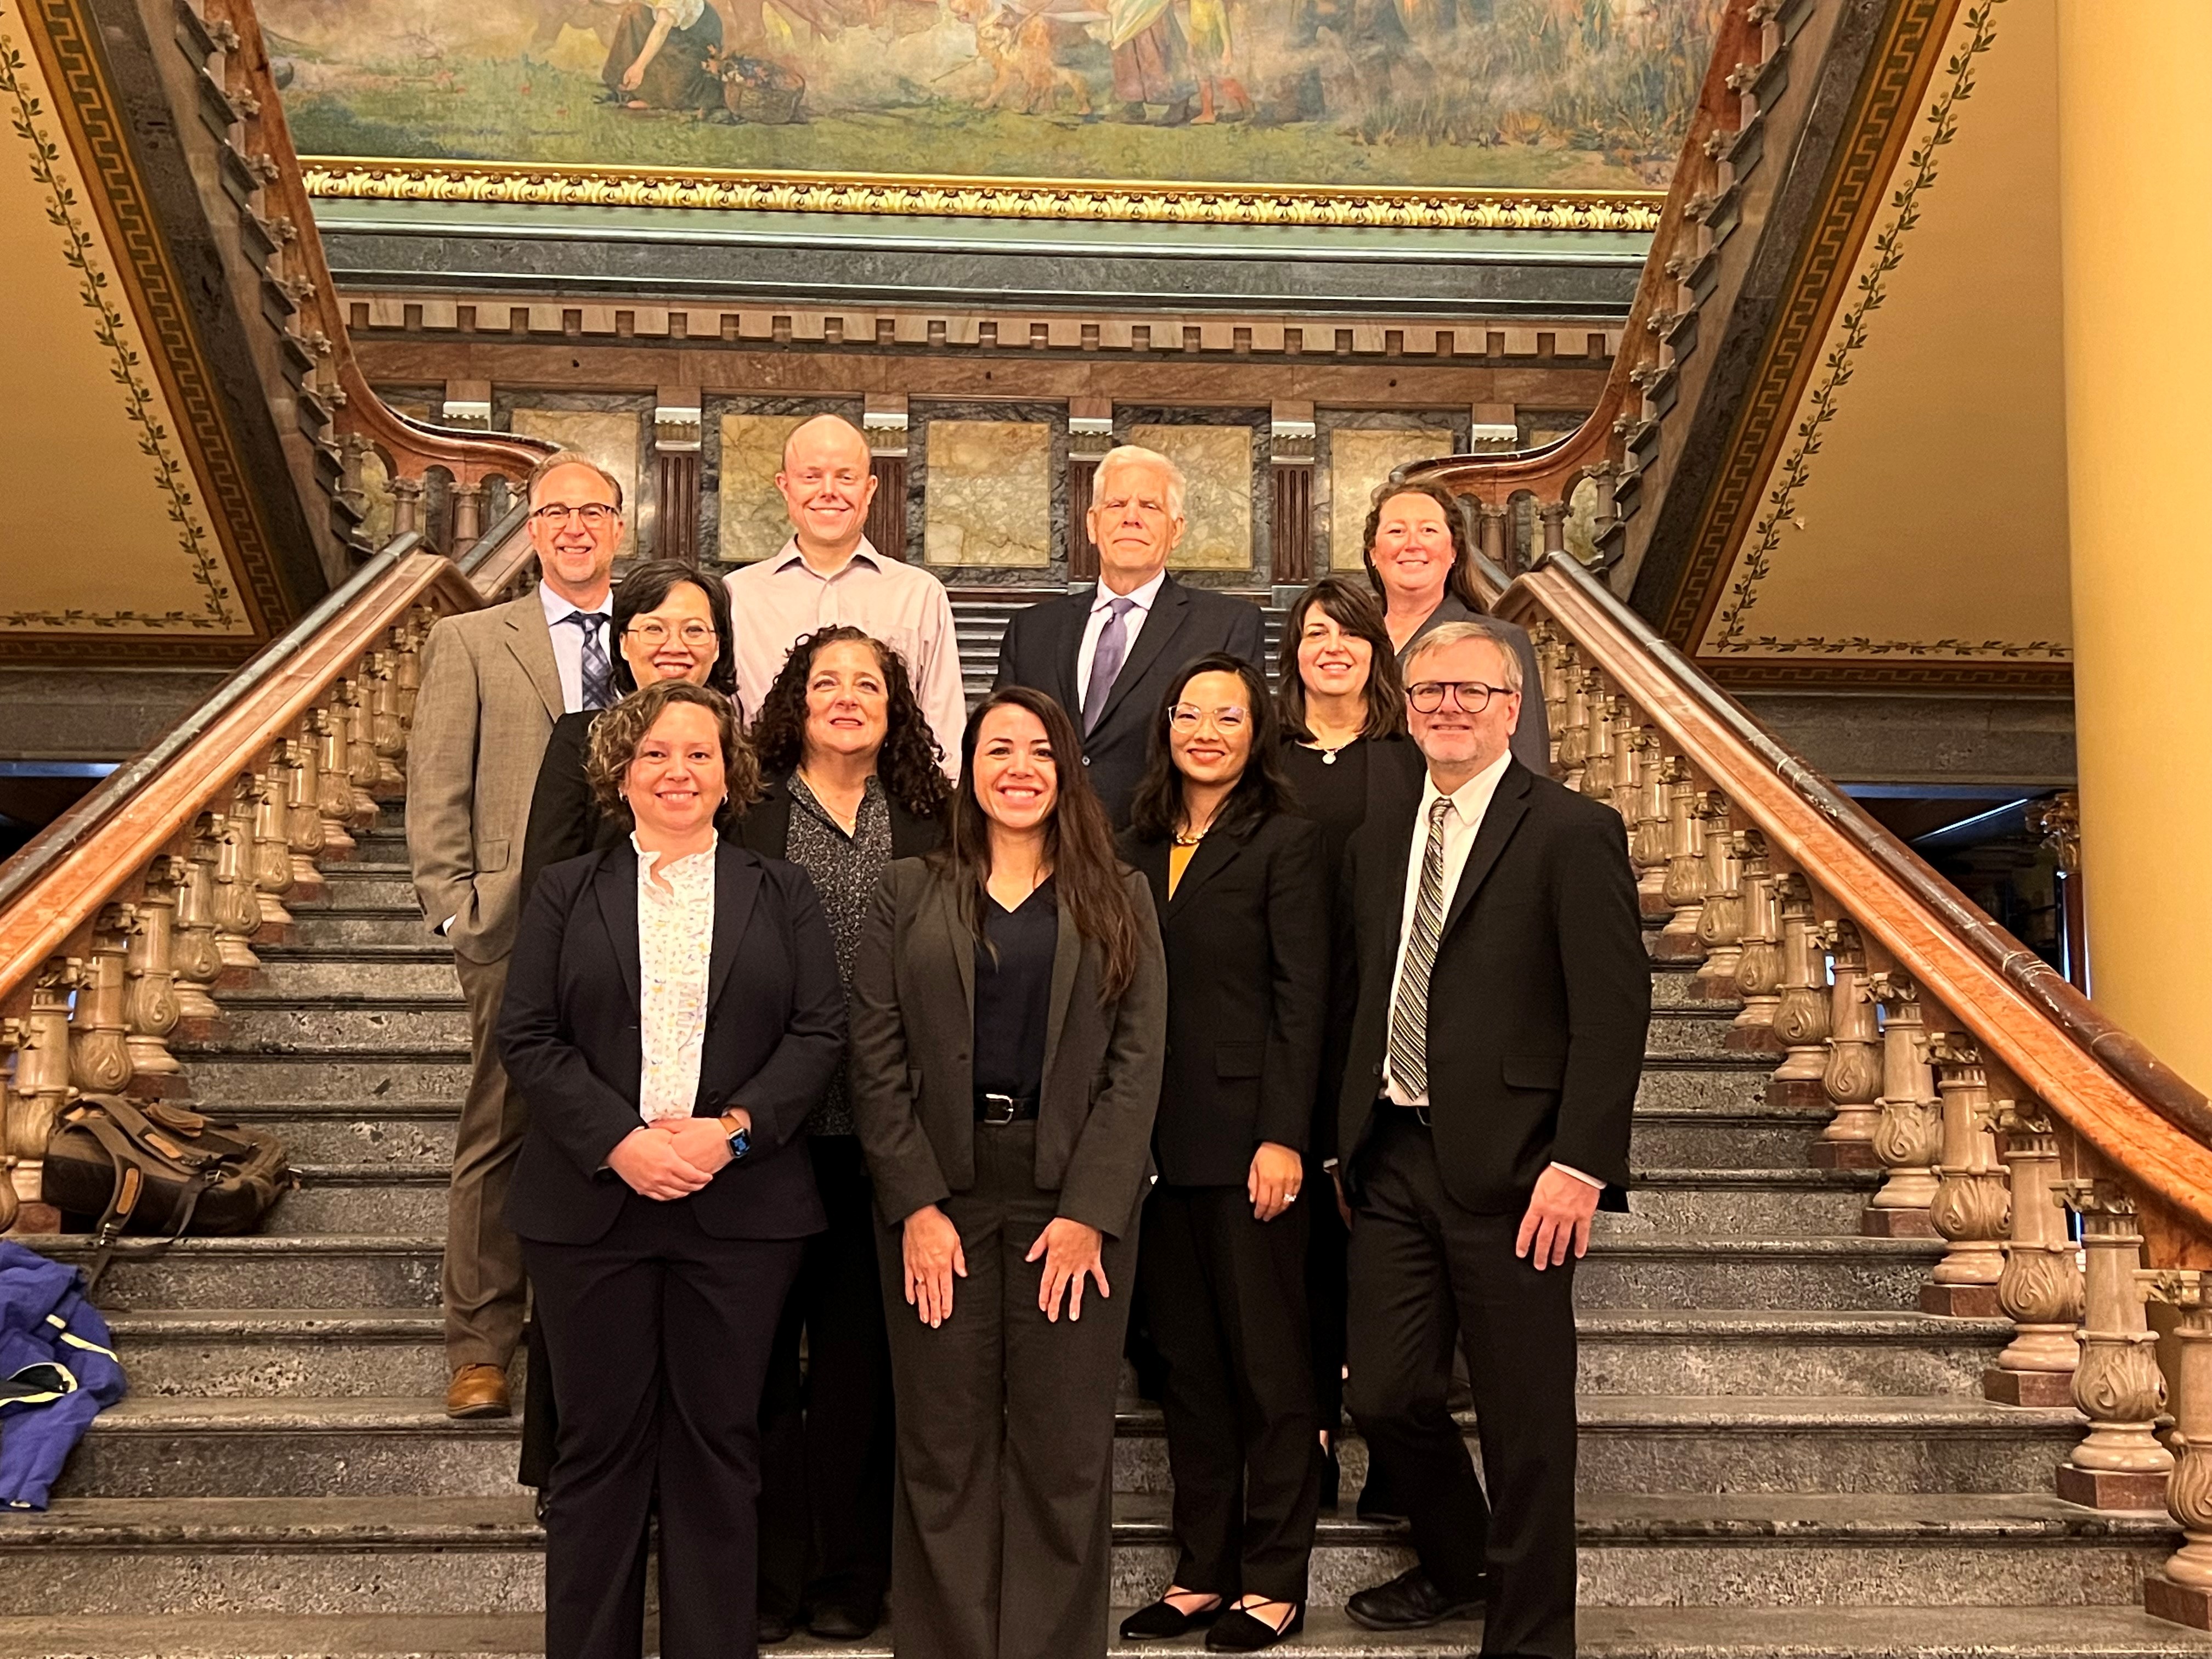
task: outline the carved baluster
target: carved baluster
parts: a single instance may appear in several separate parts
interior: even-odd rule
[[[370,653],[368,671],[372,704],[371,732],[376,759],[376,774],[369,793],[377,799],[389,798],[404,791],[404,778],[397,763],[404,749],[404,730],[400,718],[395,654],[386,650]]]
[[[95,918],[70,1020],[70,1080],[82,1093],[112,1093],[123,1091],[131,1080],[131,1064],[128,1044],[126,965],[130,931],[137,914],[132,905],[111,903],[104,906]]]
[[[393,500],[392,531],[395,537],[422,531],[422,504],[424,494],[424,482],[421,477],[410,478],[394,477],[390,486]]]
[[[1698,940],[1705,956],[1692,986],[1691,995],[1702,1000],[1737,1000],[1736,974],[1740,962],[1745,910],[1741,888],[1741,836],[1729,826],[1730,805],[1725,796],[1711,791],[1702,798],[1705,854],[1705,898],[1698,920]]]
[[[1874,1148],[1888,1174],[1862,1217],[1862,1232],[1870,1237],[1936,1237],[1928,1214],[1939,1187],[1935,1169],[1942,1151],[1942,1121],[1927,1054],[1927,1038],[1917,988],[1906,974],[1895,969],[1868,978],[1863,994],[1882,1008],[1882,1086]]]
[[[316,902],[325,896],[325,884],[316,861],[323,848],[323,825],[319,809],[319,769],[314,741],[301,735],[284,739],[280,745],[279,775],[283,790],[285,833],[291,877],[291,893],[295,902]]]
[[[249,944],[262,925],[261,904],[253,876],[253,842],[250,821],[234,810],[210,815],[215,818],[215,835],[219,851],[213,878],[216,940],[224,974],[234,982],[261,966]]]
[[[453,513],[453,544],[451,555],[457,559],[465,554],[479,538],[481,513],[485,494],[482,483],[462,484],[457,479],[450,492]]]
[[[1984,1377],[1984,1397],[2007,1404],[2027,1407],[2060,1407],[2069,1403],[2078,1350],[2073,1335],[2082,1314],[2081,1275],[2058,1194],[2060,1146],[2047,1107],[2032,1100],[1998,1102],[1996,1121],[2010,1185],[2010,1229],[1996,1292],[2001,1309],[2014,1323],[2016,1334]]]
[[[2076,1178],[2058,1183],[2064,1203],[2081,1218],[2081,1242],[2085,1261],[2083,1315],[2077,1337],[2080,1352],[2071,1389],[2074,1404],[2090,1421],[2087,1433],[2057,1473],[2057,1495],[2069,1502],[2106,1510],[2147,1510],[2162,1507],[2174,1458],[2154,1434],[2155,1425],[2166,1402],[2166,1385],[2136,1282],[2142,1242],[2133,1200],[2110,1181]]]
[[[285,793],[283,784],[267,769],[246,775],[235,798],[252,828],[252,872],[264,928],[272,930],[265,936],[271,943],[281,939],[294,919],[281,900],[292,884],[290,846],[287,832]]]
[[[392,630],[394,665],[393,682],[397,690],[397,709],[404,734],[411,728],[421,683],[421,648],[436,617],[428,607],[418,606],[410,611],[404,621]]]
[[[1633,707],[1624,697],[1611,701],[1613,775],[1610,794],[1605,798],[1623,820],[1632,861],[1635,834],[1645,756],[1640,745],[1641,730],[1635,721]]]
[[[373,700],[363,663],[353,676],[339,681],[337,688],[347,724],[347,769],[352,781],[354,809],[348,823],[357,830],[374,826],[379,814],[373,791],[380,767],[374,743]]]
[[[1654,942],[1653,956],[1665,961],[1694,961],[1703,954],[1698,932],[1706,890],[1708,872],[1705,820],[1699,812],[1700,795],[1687,762],[1680,756],[1668,756],[1660,775],[1667,798],[1667,816],[1663,830],[1664,854],[1663,895],[1671,915]]]
[[[1638,757],[1637,785],[1631,824],[1631,860],[1638,871],[1639,910],[1647,922],[1670,919],[1674,910],[1668,897],[1669,786],[1663,742],[1655,729],[1645,725],[1633,736]]]
[[[215,878],[222,851],[222,819],[220,814],[204,811],[198,816],[191,830],[176,914],[173,951],[175,988],[181,1020],[217,1019],[221,1012],[210,994],[222,970],[223,962],[217,943]]]
[[[2137,1280],[2145,1297],[2173,1306],[2181,1316],[2176,1332],[2179,1351],[2175,1379],[2175,1428],[2168,1438],[2177,1460],[2167,1484],[2166,1502],[2168,1511],[2185,1530],[2185,1546],[2145,1583],[2145,1608],[2154,1616],[2199,1629],[2212,1628],[2212,1270],[2166,1268],[2139,1273]]]
[[[1826,1065],[1830,994],[1825,953],[1820,945],[1809,884],[1802,874],[1786,872],[1773,879],[1781,916],[1779,993],[1771,1029],[1786,1050],[1786,1057],[1770,1079],[1766,1091],[1769,1103],[1778,1108],[1820,1109],[1829,1103],[1821,1082]]]
[[[1605,693],[1602,678],[1593,670],[1584,674],[1588,715],[1580,791],[1592,799],[1609,800],[1615,779],[1614,747],[1616,731],[1613,699]]]
[[[307,722],[316,751],[317,803],[322,826],[324,856],[343,859],[351,855],[358,848],[347,826],[354,810],[352,781],[348,768],[348,740],[346,716],[331,701],[309,710]]]
[[[179,1022],[181,1012],[174,981],[173,931],[181,887],[186,878],[185,860],[166,854],[153,860],[146,874],[143,893],[137,902],[125,961],[127,1042],[131,1066],[142,1085],[157,1088],[180,1074],[181,1067],[168,1050],[166,1041]]]
[[[1781,986],[1780,913],[1763,835],[1754,829],[1739,831],[1743,915],[1735,987],[1744,1005],[1726,1034],[1726,1046],[1732,1050],[1778,1054],[1785,1046],[1772,1030]]]
[[[1562,671],[1564,686],[1563,704],[1555,751],[1555,766],[1559,781],[1568,788],[1580,789],[1584,775],[1592,708],[1592,686],[1595,677],[1583,672],[1571,647],[1565,647]]]
[[[1833,957],[1832,981],[1829,994],[1829,1037],[1821,1086],[1834,1113],[1813,1151],[1814,1164],[1825,1168],[1872,1169],[1881,1164],[1873,1143],[1881,1116],[1875,1106],[1883,1084],[1876,1007],[1864,996],[1865,951],[1857,927],[1847,918],[1838,918],[1818,927],[1819,942]]]
[[[1929,1043],[1941,1099],[1942,1133],[1936,1193],[1929,1214],[1947,1249],[1921,1292],[1920,1304],[1925,1313],[1991,1318],[2000,1312],[1995,1287],[2003,1267],[1999,1245],[2008,1231],[2009,1191],[1997,1163],[1990,1122],[1993,1115],[1980,1051],[1972,1038],[1960,1031],[1937,1033]]]
[[[46,1218],[42,1231],[58,1226],[58,1216],[40,1203],[41,1176],[45,1151],[58,1116],[76,1091],[70,1081],[70,999],[83,980],[83,963],[76,958],[53,957],[47,962],[33,981],[28,1009],[23,1018],[8,1019],[0,1029],[0,1044],[15,1050],[15,1080],[9,1101],[3,1152],[14,1160],[14,1190],[27,1209],[36,1206]],[[31,1217],[21,1216],[17,1224],[27,1225]]]
[[[1564,726],[1566,717],[1566,692],[1568,648],[1550,623],[1540,623],[1531,633],[1539,665],[1540,687],[1546,709],[1554,777],[1565,769],[1561,755]]]

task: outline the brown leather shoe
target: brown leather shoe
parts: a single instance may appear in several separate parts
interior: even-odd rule
[[[446,1400],[446,1412],[449,1418],[460,1419],[505,1417],[510,1414],[511,1404],[507,1376],[502,1368],[488,1364],[474,1364],[458,1367],[452,1376]]]

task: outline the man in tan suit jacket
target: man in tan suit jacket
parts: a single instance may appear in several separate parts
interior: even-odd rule
[[[500,1218],[509,1176],[523,1133],[522,1104],[498,1060],[493,1038],[522,900],[519,879],[531,800],[553,721],[562,714],[612,702],[609,574],[623,532],[620,485],[592,462],[567,453],[541,462],[528,482],[529,532],[542,574],[537,590],[512,602],[440,620],[428,636],[409,754],[407,832],[413,878],[428,927],[452,943],[470,1024],[473,1071],[457,1127],[441,1285],[449,1370],[448,1415],[500,1416],[510,1410],[506,1370],[520,1336],[526,1287],[519,1245]]]

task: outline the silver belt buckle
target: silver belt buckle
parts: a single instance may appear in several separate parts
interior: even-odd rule
[[[987,1112],[982,1121],[988,1124],[1001,1126],[1010,1124],[1015,1121],[1018,1100],[1010,1095],[986,1091],[983,1096]]]

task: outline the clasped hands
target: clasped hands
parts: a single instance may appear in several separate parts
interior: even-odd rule
[[[668,1117],[644,1124],[624,1138],[607,1157],[607,1166],[639,1194],[664,1202],[685,1196],[703,1188],[718,1171],[732,1161],[727,1131],[720,1117]],[[742,1127],[750,1130],[750,1114],[736,1108],[731,1115],[742,1120]]]
[[[902,1227],[904,1296],[922,1322],[935,1329],[952,1315],[954,1279],[969,1274],[957,1228],[938,1205],[927,1205],[908,1215]],[[1065,1291],[1067,1317],[1079,1321],[1086,1275],[1096,1281],[1098,1296],[1111,1296],[1103,1264],[1103,1235],[1097,1228],[1060,1216],[1042,1228],[1024,1259],[1032,1263],[1042,1260],[1038,1304],[1051,1322],[1057,1322]]]

